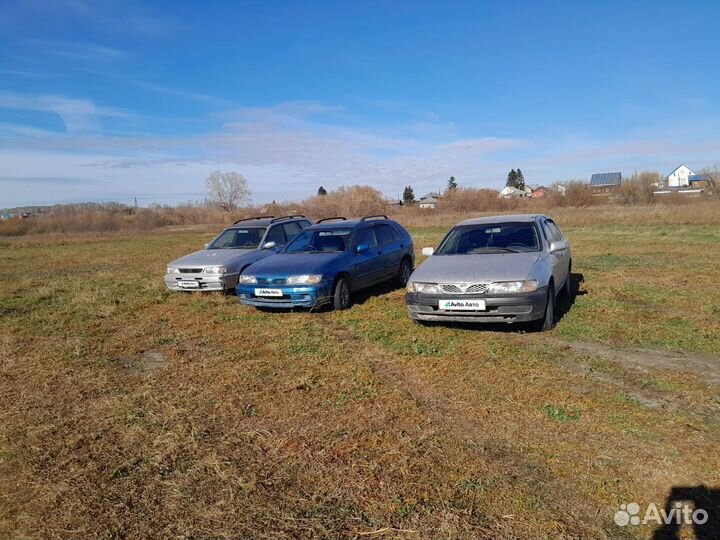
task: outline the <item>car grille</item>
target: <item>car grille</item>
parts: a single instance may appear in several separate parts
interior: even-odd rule
[[[441,291],[448,294],[483,294],[487,291],[489,283],[476,283],[472,284],[462,283],[454,284],[452,283],[438,284]]]
[[[287,285],[287,278],[280,278],[270,279],[261,277],[257,277],[257,285],[276,285],[274,286],[283,285]]]
[[[179,269],[180,273],[186,273],[193,274],[200,273],[202,272],[202,268],[183,268]]]

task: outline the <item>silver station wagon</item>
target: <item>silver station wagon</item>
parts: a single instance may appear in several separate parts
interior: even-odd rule
[[[410,317],[418,321],[436,321],[505,323],[532,322],[539,331],[554,327],[556,296],[560,293],[570,296],[572,259],[568,242],[552,219],[544,215],[506,215],[465,220],[451,229],[436,250],[424,247],[423,254],[430,257],[411,275],[407,288],[406,301]]]
[[[281,217],[265,216],[242,219],[237,221],[223,231],[203,249],[177,259],[168,264],[164,280],[167,287],[173,291],[231,291],[236,287],[239,275],[250,265],[276,253],[305,228],[312,224],[310,220],[301,214]]]

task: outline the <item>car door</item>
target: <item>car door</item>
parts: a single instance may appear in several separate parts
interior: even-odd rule
[[[383,275],[386,279],[392,277],[399,273],[399,269],[403,254],[400,235],[389,225],[385,224],[377,224],[375,227],[375,232],[380,250],[380,255],[382,259],[384,268]]]
[[[548,240],[548,251],[549,249],[549,244],[553,242],[561,242],[565,244],[565,248],[550,253],[552,267],[552,271],[556,290],[563,286],[567,278],[569,263],[569,250],[565,239],[562,234],[552,220],[548,219],[544,219],[542,223],[545,235]]]
[[[370,226],[360,230],[353,245],[353,252],[355,272],[354,281],[357,289],[370,286],[384,279],[384,264],[376,236],[374,227]],[[370,247],[366,251],[358,252],[358,246],[364,245]]]
[[[564,249],[558,252],[561,260],[561,274],[563,277],[563,284],[565,280],[570,278],[569,273],[571,261],[571,252],[568,241],[564,236],[555,222],[550,219],[548,221],[548,226],[553,234],[553,238],[564,243],[565,247]]]

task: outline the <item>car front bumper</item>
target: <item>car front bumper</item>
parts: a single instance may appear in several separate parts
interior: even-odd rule
[[[328,302],[332,299],[332,282],[322,282],[317,285],[283,286],[241,285],[236,286],[236,292],[241,304],[257,307],[283,309],[299,307],[310,308],[319,306]],[[280,289],[282,296],[256,296],[256,289],[262,288]]]
[[[174,291],[190,292],[195,291],[224,291],[232,289],[236,286],[239,273],[232,273],[221,275],[216,275],[200,273],[192,273],[182,274],[174,273],[164,275],[164,280],[166,285],[169,290]],[[193,286],[183,285],[180,283],[197,283]]]
[[[527,322],[539,319],[544,316],[547,299],[547,288],[543,287],[532,293],[499,296],[479,295],[435,295],[420,293],[406,293],[406,301],[409,315],[412,319],[424,321],[466,322],[477,323],[504,323]],[[439,300],[462,299],[466,300],[483,299],[486,303],[486,309],[482,311],[465,311],[445,310],[439,309]]]

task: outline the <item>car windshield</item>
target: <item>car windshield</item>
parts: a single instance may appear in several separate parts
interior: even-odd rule
[[[290,254],[307,253],[343,252],[349,248],[352,229],[346,228],[333,228],[331,229],[306,229],[295,238],[287,247],[285,252]]]
[[[504,253],[511,253],[535,251],[539,251],[539,240],[535,225],[531,222],[522,222],[518,223],[511,222],[507,223],[493,223],[459,226],[452,229],[438,249],[437,254],[442,255]]]
[[[258,247],[262,239],[266,229],[263,227],[249,227],[245,228],[229,228],[222,232],[208,247],[208,249],[254,249]]]

